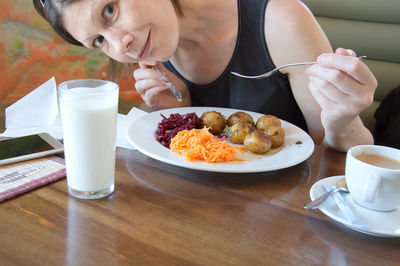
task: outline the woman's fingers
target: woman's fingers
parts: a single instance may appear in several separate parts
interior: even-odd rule
[[[135,86],[138,93],[140,94],[144,101],[148,106],[162,108],[175,107],[177,103],[176,97],[172,93],[165,80],[155,71],[154,66],[157,66],[163,74],[171,81],[183,86],[179,81],[180,80],[176,81],[178,78],[164,68],[161,63],[158,63],[153,65],[149,64],[145,64],[140,68],[136,69],[133,74],[136,81]]]
[[[310,84],[314,89],[314,91],[318,88],[319,93],[323,94],[326,98],[330,99],[330,101],[338,105],[347,105],[348,100],[349,96],[337,88],[332,84],[323,79],[320,78],[316,76],[310,76],[309,79],[310,80]]]
[[[346,121],[350,121],[356,117],[360,112],[371,104],[373,100],[374,93],[377,83],[375,78],[366,65],[355,57],[355,52],[351,50],[347,50],[342,48],[338,48],[335,53],[323,54],[318,57],[318,64],[312,65],[307,68],[306,72],[309,76],[309,88],[313,96],[320,106],[322,110],[321,117],[325,122],[330,121],[336,121],[334,123],[340,125],[345,125]]]
[[[309,73],[310,84],[322,91],[323,94],[333,102],[337,103],[337,105],[352,107],[349,109],[357,109],[361,111],[373,102],[374,88],[361,84],[343,72],[333,69],[329,69],[313,66],[313,69],[307,70]]]
[[[168,87],[166,89],[166,86],[155,86],[157,87],[153,87],[150,89],[146,90],[142,96],[142,97],[146,104],[152,107],[155,106],[161,106],[162,99],[162,95],[164,95],[165,94],[161,92],[165,92]]]
[[[351,49],[347,49],[343,48],[339,47],[341,48],[337,48],[335,51],[336,54],[346,55],[356,57],[356,55],[355,51]]]
[[[190,97],[186,85],[175,75],[166,68],[164,66],[161,62],[156,62],[151,61],[147,62],[139,62],[140,67],[133,72],[133,76],[136,81],[135,86],[137,91],[142,97],[146,104],[152,107],[163,108],[170,108],[180,106],[185,106],[190,105]],[[167,85],[167,81],[162,77],[163,75],[179,89],[182,95],[183,101],[179,102],[171,91],[170,87]],[[161,75],[156,71],[155,66],[163,74]]]
[[[146,104],[150,106],[156,106],[160,103],[159,96],[160,92],[164,91],[169,89],[165,82],[155,71],[152,67],[150,68],[140,68],[135,70],[133,74],[135,81],[136,79],[135,86],[137,91],[142,97]]]
[[[330,109],[334,109],[337,107],[337,103],[333,101],[323,93],[323,89],[322,91],[319,86],[314,83],[311,82],[309,85],[309,88],[314,98],[320,106],[321,106],[322,110]]]
[[[373,94],[375,89],[374,85],[368,85],[362,84],[346,73],[342,71],[337,69],[329,68],[318,65],[313,65],[308,68],[307,72],[310,76],[310,82],[314,82],[328,94],[332,97],[333,101],[340,103],[347,104],[348,100],[358,102],[362,105],[370,105],[373,98]]]
[[[140,68],[151,68],[157,64],[157,62],[153,61],[141,61],[138,63]]]
[[[142,94],[143,93],[147,90],[152,88],[155,87],[162,87],[169,88],[163,80],[153,79],[141,79],[136,81],[135,86],[138,92]]]
[[[336,69],[344,72],[360,83],[365,85],[377,83],[375,79],[368,67],[359,59],[355,57],[346,55],[329,53],[331,54],[321,54],[317,59],[318,64],[325,67],[330,68]]]

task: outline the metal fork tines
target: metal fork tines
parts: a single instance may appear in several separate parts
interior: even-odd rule
[[[232,72],[230,73],[239,77],[251,79],[260,79],[265,78],[270,76],[276,72],[283,68],[295,66],[306,65],[316,64],[318,62],[314,61],[312,62],[303,62],[288,64],[277,67],[274,69],[265,73],[259,75],[253,76],[244,75],[236,72]],[[361,56],[359,57],[356,58],[360,60],[367,58],[367,56]]]

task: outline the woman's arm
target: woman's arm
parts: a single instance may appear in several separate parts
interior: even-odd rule
[[[352,146],[363,143],[373,143],[372,134],[366,129],[358,115],[366,107],[371,104],[376,86],[376,80],[365,64],[351,56],[344,55],[340,49],[336,54],[332,52],[332,49],[326,36],[314,17],[304,4],[297,0],[271,0],[267,7],[265,25],[266,42],[275,65],[279,65],[297,62],[318,60],[318,64],[308,67],[295,67],[284,69],[282,73],[287,74],[291,85],[294,96],[306,120],[310,134],[316,143],[323,143],[339,151],[345,151]]]

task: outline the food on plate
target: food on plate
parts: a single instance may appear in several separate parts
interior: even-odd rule
[[[275,148],[280,146],[283,145],[285,138],[285,133],[284,129],[280,126],[271,126],[267,130],[263,131],[268,135],[271,140],[272,146],[272,148]]]
[[[156,132],[155,131],[156,140],[164,146],[169,148],[171,140],[177,133],[183,130],[189,130],[194,128],[199,129],[203,128],[202,120],[198,117],[196,113],[192,112],[193,113],[189,113],[182,115],[177,113],[171,114],[168,118],[161,114],[163,119],[158,125]]]
[[[254,130],[254,131],[246,135],[244,139],[244,147],[249,151],[253,153],[260,154],[264,154],[268,152],[271,148],[272,144],[271,140],[267,134],[259,130]]]
[[[270,115],[264,115],[258,119],[256,123],[256,127],[257,129],[262,131],[268,135],[271,140],[272,144],[272,148],[275,148],[280,146],[283,145],[285,138],[285,134],[284,130],[281,126],[281,122],[280,121],[276,116]]]
[[[202,114],[200,118],[194,112],[181,115],[177,113],[171,114],[168,118],[162,115],[163,119],[158,125],[155,135],[158,142],[190,160],[198,159],[208,162],[232,161],[234,157],[228,157],[233,154],[229,152],[225,149],[232,146],[223,140],[229,139],[232,144],[243,144],[242,149],[257,154],[266,154],[270,149],[280,147],[285,142],[285,132],[281,125],[281,121],[276,116],[270,115],[264,115],[259,118],[256,123],[250,115],[241,111],[233,113],[227,120],[221,113],[214,111],[207,111]],[[212,150],[216,146],[225,148],[219,152]],[[178,135],[179,134],[173,145],[171,140]],[[204,146],[206,142],[209,145],[213,146]],[[213,137],[211,142],[210,136]]]
[[[240,121],[246,121],[253,125],[254,125],[254,121],[252,117],[248,114],[244,112],[240,111],[238,112],[236,112],[229,116],[228,120],[227,121],[227,125],[230,126],[234,125],[235,124]]]
[[[266,131],[269,127],[274,126],[281,126],[281,122],[280,121],[276,116],[270,115],[264,115],[258,119],[256,123],[256,128],[263,131]]]
[[[229,139],[232,143],[239,144],[243,144],[244,139],[246,136],[248,134],[254,130],[254,125],[245,120],[238,122],[227,128],[226,132]]]
[[[188,161],[199,160],[204,161],[208,163],[212,163],[236,161],[238,160],[236,157],[237,152],[242,151],[242,148],[235,147],[225,141],[222,141],[214,137],[214,135],[209,132],[207,128],[200,129],[196,129],[186,130],[181,131],[171,140],[170,149],[175,152],[185,157]]]
[[[207,111],[202,114],[200,118],[202,121],[204,126],[207,127],[212,134],[218,134],[222,133],[225,128],[226,124],[226,120],[224,116],[220,113],[215,111]]]

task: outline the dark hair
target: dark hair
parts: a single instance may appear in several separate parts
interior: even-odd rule
[[[57,34],[69,43],[80,46],[84,46],[78,41],[70,34],[66,31],[62,24],[62,10],[69,4],[78,0],[33,0],[33,3],[36,9],[41,16],[46,19],[51,26]]]
[[[56,33],[66,41],[75,45],[84,46],[78,41],[70,34],[66,31],[62,24],[62,12],[65,7],[71,3],[75,1],[80,1],[78,0],[33,0],[33,4],[40,15],[47,20]],[[179,16],[183,16],[180,0],[170,0],[174,6],[175,10]]]

